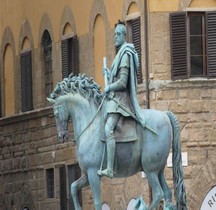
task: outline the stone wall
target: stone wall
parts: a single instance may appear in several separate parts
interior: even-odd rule
[[[186,188],[187,188],[189,209],[199,209],[207,193],[215,183],[215,168],[216,164],[215,157],[216,142],[215,138],[216,134],[215,129],[216,124],[215,119],[216,112],[215,108],[216,96],[216,80],[189,80],[187,81],[178,81],[174,82],[170,81],[151,81],[151,108],[154,108],[162,110],[169,110],[175,113],[180,121],[181,129],[182,151],[188,153],[188,166],[184,168]],[[168,168],[167,173],[167,179],[172,183],[172,175]],[[192,203],[191,197],[196,198]],[[201,190],[193,190],[198,187]],[[205,170],[205,173],[200,172]]]
[[[29,208],[38,210],[47,209],[59,209],[60,202],[59,191],[59,166],[77,163],[74,142],[59,144],[57,140],[55,122],[53,118],[53,113],[51,107],[25,113],[9,118],[2,118],[0,121],[0,186],[0,209],[8,210],[14,208],[22,209],[26,204]],[[189,209],[199,209],[205,196],[209,190],[215,183],[216,179],[215,174],[215,149],[216,145],[215,140],[216,112],[215,106],[216,102],[216,94],[215,81],[198,80],[178,81],[174,82],[169,80],[163,81],[150,81],[151,108],[155,108],[161,110],[170,110],[176,114],[180,122],[181,127],[182,151],[188,153],[188,166],[184,168],[186,188],[188,195],[188,201]],[[139,173],[131,178],[109,180],[106,178],[102,178],[102,198],[103,202],[108,203],[111,209],[125,210],[130,200],[143,194],[146,203],[149,203],[149,189],[147,180]],[[51,167],[55,169],[55,199],[47,199],[46,194],[46,189],[45,170]],[[83,210],[93,209],[93,196],[89,186],[83,190]],[[143,83],[138,89],[140,103],[144,108],[145,88]],[[171,188],[173,188],[172,183],[172,173],[171,168],[166,168],[166,177]],[[71,136],[73,136],[73,132],[71,128]]]
[[[73,164],[77,163],[75,151],[75,146],[72,141],[64,144],[58,144],[55,122],[53,116],[53,112],[51,108],[48,108],[30,112],[9,118],[2,118],[0,121],[0,178],[0,209],[4,210],[19,209],[26,207],[37,210],[48,209],[59,209],[59,167],[63,164]],[[46,181],[45,170],[48,168],[54,168],[55,174],[55,194],[54,199],[47,199],[46,194]],[[71,136],[72,134],[72,128],[71,130]]]
[[[150,77],[149,85],[150,91],[150,106],[152,109],[169,110],[176,114],[180,122],[181,129],[182,151],[188,153],[188,166],[184,167],[185,179],[188,197],[188,203],[189,209],[199,209],[207,193],[215,184],[215,175],[216,161],[215,159],[216,143],[215,119],[216,113],[215,105],[216,101],[216,79],[200,78],[196,78],[174,81],[171,80],[171,65],[170,52],[169,13],[150,13],[149,18],[149,25],[150,41],[149,46],[150,50],[150,63],[149,67]],[[166,168],[166,177],[172,189],[172,175],[171,168]],[[144,85],[140,88],[142,94],[138,97],[143,100],[145,92],[142,93],[145,89]]]
[[[55,122],[53,116],[53,112],[51,108],[44,108],[22,114],[8,118],[2,118],[0,121],[0,176],[0,210],[22,209],[27,206],[29,209],[42,210],[46,209],[59,210],[60,208],[59,167],[77,163],[75,148],[75,144],[72,142],[58,143]],[[111,180],[107,178],[103,177],[101,186],[102,192],[102,199],[103,203],[108,203],[111,209],[125,210],[130,200],[133,198],[135,199],[142,194],[147,203],[149,200],[148,183],[146,178],[142,178],[142,173],[136,175],[129,178]],[[46,193],[46,169],[54,167],[55,185],[55,193],[54,198],[48,199]],[[82,190],[82,204],[84,210],[93,209],[93,194],[89,187]],[[70,132],[73,139],[73,131],[71,127]],[[70,196],[69,188],[66,196]]]

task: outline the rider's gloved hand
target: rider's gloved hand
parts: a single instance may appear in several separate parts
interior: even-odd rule
[[[106,75],[108,80],[110,77],[110,70],[107,68],[103,67],[102,69],[103,75]]]

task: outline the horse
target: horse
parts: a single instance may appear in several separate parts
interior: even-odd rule
[[[114,171],[114,177],[129,177],[141,171],[145,173],[150,186],[153,192],[153,199],[149,206],[142,209],[154,210],[163,198],[165,202],[165,209],[187,210],[186,193],[184,182],[181,154],[180,129],[178,120],[172,112],[166,112],[150,109],[142,109],[142,115],[146,118],[146,123],[151,129],[144,128],[137,122],[137,140],[130,142],[120,142],[116,144]],[[100,168],[104,167],[106,163],[105,154],[104,131],[106,107],[106,97],[100,92],[100,88],[94,80],[83,74],[76,76],[71,75],[57,84],[54,90],[47,99],[52,104],[57,128],[59,142],[71,140],[69,136],[68,125],[70,119],[72,119],[76,146],[77,159],[82,173],[80,178],[71,184],[71,192],[75,208],[75,210],[82,210],[78,200],[77,193],[79,189],[90,185],[93,195],[94,204],[95,210],[102,210],[100,182],[102,178],[96,173]],[[170,150],[172,144],[172,152],[174,192],[176,205],[172,203],[172,192],[168,186],[164,176],[164,170]]]

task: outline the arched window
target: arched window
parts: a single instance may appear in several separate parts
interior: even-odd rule
[[[45,87],[45,91],[46,97],[48,97],[53,89],[53,79],[52,62],[52,41],[49,33],[46,29],[43,33],[42,39],[43,55],[44,71]]]

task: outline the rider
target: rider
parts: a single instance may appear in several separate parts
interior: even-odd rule
[[[105,125],[105,132],[107,148],[107,168],[104,170],[99,170],[98,173],[101,177],[104,175],[108,177],[113,178],[114,174],[113,167],[114,163],[115,149],[116,144],[115,139],[114,131],[117,124],[121,116],[127,117],[131,117],[136,116],[139,120],[141,124],[145,127],[145,123],[144,119],[140,115],[140,109],[136,95],[136,75],[138,67],[138,57],[133,44],[126,43],[126,27],[122,23],[118,23],[115,29],[115,47],[118,52],[115,57],[110,71],[108,68],[103,68],[103,74],[106,74],[109,82],[109,84],[105,87],[104,92],[106,94],[108,99],[107,104],[107,108],[106,110],[108,114],[107,119]]]

